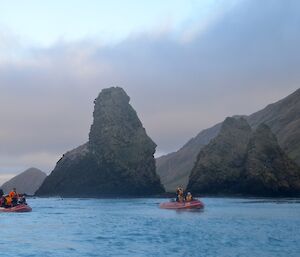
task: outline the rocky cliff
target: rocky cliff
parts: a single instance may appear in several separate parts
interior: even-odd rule
[[[227,118],[223,123],[219,134],[207,145],[201,150],[197,158],[196,164],[192,170],[188,186],[188,188],[194,192],[201,192],[218,193],[228,189],[228,192],[233,191],[235,186],[237,185],[241,175],[241,170],[244,164],[244,161],[247,149],[247,145],[251,135],[251,128],[245,119],[241,118],[237,119],[233,118]]]
[[[247,119],[250,125],[255,128],[260,124],[263,123],[269,126],[278,139],[279,144],[281,147],[288,155],[291,158],[300,166],[300,88],[293,93],[285,98],[275,103],[269,105],[264,109],[253,114],[247,117]]]
[[[245,164],[245,173],[242,179],[241,192],[242,192],[254,195],[290,195],[292,196],[300,194],[300,169],[298,165],[288,157],[286,153],[280,147],[275,136],[267,125],[260,124],[252,134],[247,147],[247,156]]]
[[[19,193],[25,193],[32,196],[41,185],[45,179],[47,175],[45,173],[38,169],[34,168],[30,168],[25,171],[19,174],[3,184],[1,187],[2,189],[6,194],[10,192],[13,188],[16,188]]]
[[[267,125],[260,124],[253,132],[250,126],[244,118],[227,118],[223,123],[219,135],[200,151],[195,165],[191,173],[188,189],[196,193],[221,194],[237,194],[260,195],[272,196],[287,195],[298,195],[300,192],[300,169],[282,150],[278,144],[276,137]]]
[[[41,196],[50,195],[91,197],[106,196],[142,196],[158,194],[164,192],[164,190],[156,173],[154,156],[156,145],[148,136],[139,119],[135,111],[129,103],[130,99],[122,88],[115,87],[102,90],[95,102],[95,106],[93,116],[94,120],[89,135],[89,142],[65,154],[58,162],[55,168],[36,193]]]
[[[210,140],[216,136],[219,132],[221,125],[222,124],[218,124],[211,128],[201,131],[197,136],[193,138],[188,142],[180,149],[176,152],[174,152],[156,159],[156,163],[157,171],[165,188],[167,192],[174,192],[179,185],[184,187],[187,185],[191,169],[192,169],[195,162],[198,154],[201,149],[210,142]]]
[[[286,154],[300,166],[300,89],[299,89],[285,98],[275,103],[269,105],[264,109],[249,116],[243,116],[254,129],[260,124],[263,123],[269,126],[278,139],[279,144]],[[222,125],[222,122],[212,127],[202,131],[176,152],[160,157],[156,159],[157,172],[160,176],[166,190],[170,192],[175,190],[176,186],[181,185],[186,186],[192,168],[196,160],[198,154],[203,147],[209,143],[211,139],[215,138],[218,134]]]

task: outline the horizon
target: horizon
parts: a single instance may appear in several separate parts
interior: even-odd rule
[[[300,37],[298,33],[300,2],[235,0],[229,1],[155,1],[145,4],[138,1],[114,1],[107,3],[100,1],[92,1],[87,5],[83,1],[45,2],[30,0],[20,4],[16,9],[13,2],[4,2],[0,12],[0,116],[2,123],[0,129],[0,184],[31,167],[36,167],[49,174],[62,154],[86,142],[92,121],[93,101],[102,89],[113,85],[123,87],[131,99],[130,103],[136,111],[148,134],[158,146],[156,156],[176,151],[199,132],[233,115],[248,115],[291,94],[299,88],[300,76],[300,55],[298,48]]]

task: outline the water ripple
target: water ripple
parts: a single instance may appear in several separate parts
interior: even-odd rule
[[[56,257],[115,256],[127,256],[134,257],[153,256],[157,257],[174,256],[294,256],[299,256],[300,248],[300,204],[298,199],[259,199],[207,198],[203,199],[206,205],[205,211],[195,211],[197,212],[164,210],[158,208],[159,203],[168,199],[66,199],[56,198],[42,199],[37,198],[28,200],[34,211],[30,213],[0,213],[1,237],[0,244],[1,256],[9,257],[30,256]]]

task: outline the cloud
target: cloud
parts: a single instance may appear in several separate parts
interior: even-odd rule
[[[118,44],[112,45],[104,45],[94,40],[86,40],[72,43],[58,42],[50,48],[26,47],[26,54],[18,58],[10,58],[0,61],[0,161],[0,172],[5,172],[6,168],[24,169],[30,166],[37,166],[48,172],[52,169],[55,161],[66,151],[85,142],[88,138],[89,127],[92,121],[93,100],[103,88],[116,85],[124,87],[131,98],[131,103],[138,113],[148,133],[158,145],[158,152],[163,153],[176,150],[190,138],[200,131],[222,120],[227,116],[237,114],[249,114],[283,97],[299,87],[300,77],[300,53],[298,47],[300,43],[299,24],[300,3],[296,1],[243,1],[221,14],[206,30],[197,31],[197,22],[187,28],[177,37],[167,30],[158,28],[158,33],[146,33],[132,36]],[[183,44],[182,39],[186,37],[188,30],[193,32]]]

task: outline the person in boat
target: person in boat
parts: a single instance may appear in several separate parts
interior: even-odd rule
[[[177,187],[176,192],[176,202],[179,202],[179,197],[180,187]]]
[[[18,198],[19,198],[18,194],[16,190],[16,188],[12,188],[14,189],[9,193],[9,197],[11,198],[11,202],[13,206],[16,206],[18,203]]]
[[[18,204],[23,204],[27,205],[25,194],[18,194],[19,198],[18,196]]]
[[[184,199],[188,202],[189,202],[193,201],[193,197],[191,193],[189,191],[186,196],[186,199]]]
[[[7,208],[13,207],[12,202],[12,197],[11,199],[10,195],[6,195],[4,198],[4,207]]]
[[[184,192],[182,188],[180,187],[178,187],[176,191],[177,196],[176,197],[176,201],[179,202],[183,202],[184,200]]]
[[[5,203],[5,199],[3,190],[1,188],[0,191],[0,207],[4,207]]]

